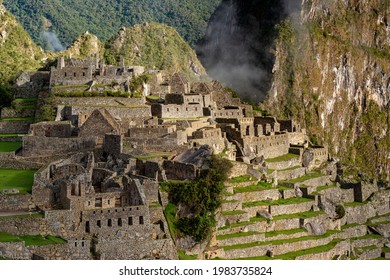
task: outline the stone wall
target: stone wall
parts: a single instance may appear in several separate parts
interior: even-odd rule
[[[165,104],[152,104],[151,108],[152,110],[152,115],[161,118],[193,118],[202,117],[203,115],[203,108],[201,104],[185,104],[181,105],[171,104],[163,105]]]
[[[183,163],[175,161],[165,160],[164,159],[163,165],[164,171],[165,169],[166,178],[169,180],[195,180],[199,172],[195,165],[191,164]]]
[[[267,162],[267,167],[270,169],[276,169],[281,170],[290,168],[296,166],[301,166],[301,159],[298,157],[289,160],[277,162]]]
[[[5,217],[0,217],[0,232],[7,232],[16,235],[46,235],[53,233],[48,229],[48,225],[46,221],[43,217],[28,216],[20,217],[16,217],[9,216]]]
[[[96,147],[97,143],[96,137],[89,137],[67,138],[46,137],[24,136],[23,139],[23,156],[27,156],[27,157],[39,155],[56,154],[66,153],[73,152],[79,152],[85,150],[92,150]]]
[[[235,193],[233,197],[232,195],[232,199],[239,200],[245,202],[249,202],[267,200],[277,200],[280,198],[280,194],[278,189],[269,189],[267,190],[256,191],[250,192]]]
[[[145,106],[144,98],[137,98],[115,97],[55,97],[55,104],[59,105],[63,105],[72,106],[72,105],[85,106],[107,107],[114,106],[123,106],[130,107]]]
[[[42,163],[29,161],[21,157],[15,156],[14,157],[13,153],[6,155],[0,153],[0,168],[14,169],[21,170],[27,170],[38,169],[42,167],[43,165]]]
[[[30,194],[24,195],[18,194],[14,195],[10,195],[2,194],[0,191],[0,207],[1,211],[14,211],[29,210],[30,208],[30,204],[31,196]]]
[[[44,259],[45,260],[87,260],[92,259],[90,252],[90,240],[71,240],[64,244],[54,244],[42,246],[27,246],[28,249],[35,257]]]
[[[35,115],[35,109],[33,108],[22,108],[18,109],[8,108],[2,108],[1,111],[1,118],[18,118],[31,117]]]
[[[18,136],[0,136],[0,142],[22,142],[22,135]]]
[[[241,162],[232,162],[233,164],[233,166],[230,171],[228,177],[230,178],[234,178],[242,175],[246,175],[247,174],[249,165],[245,163]]]
[[[5,120],[0,120],[0,133],[23,134],[27,134],[29,130],[30,124],[34,122],[31,120],[11,120],[3,121]]]
[[[300,256],[296,257],[295,260],[329,260],[333,259],[334,256],[337,256],[348,255],[348,254],[350,250],[350,244],[348,240],[344,241],[342,241],[338,243],[335,247],[328,251],[317,253],[311,254],[307,254]]]
[[[244,257],[252,257],[266,255],[267,251],[271,251],[275,255],[285,254],[285,253],[302,250],[327,244],[334,238],[332,237],[328,237],[324,238],[320,238],[311,240],[306,240],[281,244],[271,245],[273,244],[256,246],[248,248],[241,249],[225,250],[224,257],[228,259],[232,259]]]
[[[34,98],[38,96],[39,92],[43,89],[47,88],[49,84],[49,72],[45,71],[38,71],[36,72],[29,72],[31,73],[25,72],[23,73],[16,79],[14,89],[14,98]]]
[[[299,168],[298,168],[287,170],[276,170],[276,174],[275,177],[279,180],[288,180],[304,176],[306,173],[306,168],[302,167]]]
[[[255,242],[261,242],[265,241],[265,234],[263,233],[259,233],[261,234],[255,234],[248,236],[232,238],[222,239],[218,240],[217,238],[216,245],[219,246],[230,246],[240,244]]]
[[[32,254],[31,253],[26,247],[24,243],[25,242],[1,242],[0,245],[0,257],[7,258],[13,260],[28,260],[32,258]]]

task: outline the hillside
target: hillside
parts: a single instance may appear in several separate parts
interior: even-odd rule
[[[121,26],[131,26],[135,24],[153,21],[163,23],[176,28],[182,37],[191,44],[197,42],[204,34],[209,18],[221,1],[222,0],[201,0],[197,1],[185,0],[180,1],[168,0],[159,1],[147,0],[138,1],[126,0],[87,0],[83,1],[69,0],[5,0],[4,4],[17,18],[31,35],[36,43],[42,46],[47,45],[41,34],[43,30],[48,30],[58,34],[59,39],[65,46],[69,46],[78,35],[88,31],[98,36],[100,40],[104,41],[112,37]]]
[[[28,34],[19,23],[15,20],[14,16],[9,13],[0,2],[0,84],[5,83],[9,81],[22,71],[35,70],[40,67],[45,58],[45,55],[41,48],[36,45]]]
[[[195,53],[185,41],[180,36],[175,29],[161,24],[153,23],[148,24],[136,25],[130,28],[122,28],[114,38],[106,44],[105,58],[108,64],[114,64],[118,62],[120,58],[124,58],[125,62],[130,65],[142,65],[150,69],[162,69],[167,70],[172,73],[182,71],[192,78],[198,78],[207,74],[198,60]]]
[[[276,45],[276,62],[273,69],[274,77],[271,91],[264,107],[270,112],[280,117],[292,117],[300,121],[308,130],[311,135],[312,142],[328,144],[332,155],[341,157],[344,163],[358,168],[360,173],[389,180],[390,173],[390,140],[389,136],[390,120],[389,107],[390,103],[390,57],[389,22],[390,6],[386,0],[341,2],[333,0],[324,4],[320,1],[303,1],[301,15],[292,16],[278,27],[280,32]]]

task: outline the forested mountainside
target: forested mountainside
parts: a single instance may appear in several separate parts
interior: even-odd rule
[[[269,112],[280,117],[293,117],[306,127],[314,142],[327,144],[332,155],[340,157],[344,163],[355,167],[361,173],[388,180],[390,171],[390,46],[390,28],[389,24],[390,4],[387,0],[336,1],[303,0],[300,14],[293,14],[279,26],[279,36],[276,42],[276,60],[273,70],[273,83],[268,99],[264,106]]]
[[[149,22],[157,22],[166,24],[175,28],[184,39],[191,44],[194,44],[203,37],[209,18],[222,0],[200,0],[196,1],[188,0],[158,0],[87,0],[82,1],[74,0],[4,0],[4,4],[16,17],[39,45],[47,47],[47,34],[42,34],[44,30],[56,33],[64,47],[69,46],[77,36],[87,31],[96,35],[100,40],[105,41],[114,36],[121,26],[131,26],[135,24]]]

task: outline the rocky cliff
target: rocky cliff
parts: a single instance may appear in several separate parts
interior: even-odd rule
[[[390,180],[390,170],[390,55],[390,27],[389,23],[390,5],[387,0],[347,0],[341,1],[303,0],[300,14],[293,14],[279,25],[279,36],[276,43],[275,55],[276,59],[273,71],[273,83],[267,100],[263,105],[270,113],[283,117],[294,117],[306,127],[311,137],[312,142],[327,144],[332,155],[340,157],[345,164],[357,167],[361,172],[370,176]]]

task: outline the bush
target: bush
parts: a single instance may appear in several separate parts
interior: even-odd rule
[[[12,100],[13,102],[13,97],[10,91],[5,86],[1,85],[0,86],[0,108],[7,107],[11,106]]]

